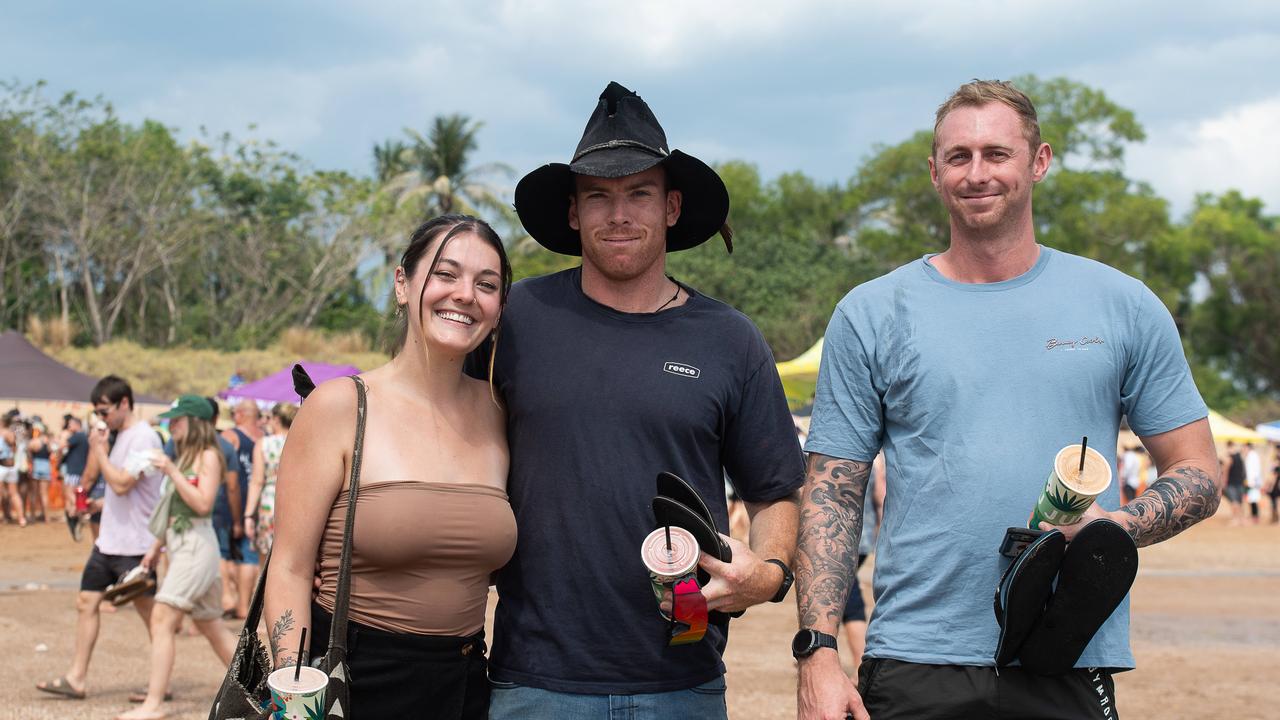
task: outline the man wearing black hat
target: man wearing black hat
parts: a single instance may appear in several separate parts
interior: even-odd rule
[[[582,266],[514,285],[495,352],[494,379],[507,404],[511,467],[508,489],[520,532],[515,556],[499,575],[491,674],[494,691],[491,718],[607,718],[621,706],[647,713],[687,712],[698,718],[725,717],[723,662],[729,614],[787,594],[797,521],[796,491],[802,482],[803,462],[770,350],[756,327],[744,315],[665,274],[665,253],[695,247],[720,230],[729,245],[727,191],[715,171],[694,157],[667,148],[665,134],[646,104],[634,93],[612,82],[602,95],[570,165],[550,164],[529,173],[516,188],[516,209],[530,235],[551,251],[582,257]],[[702,555],[701,566],[711,578],[701,589],[710,623],[702,640],[678,645],[677,630],[660,613],[639,547],[656,525],[651,505],[659,472],[678,474],[704,498],[717,527],[726,528],[725,471],[752,513],[751,545],[729,540],[730,564]]]

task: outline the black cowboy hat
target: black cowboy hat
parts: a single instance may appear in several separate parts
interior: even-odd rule
[[[665,133],[646,103],[635,93],[615,82],[611,82],[600,96],[598,105],[588,122],[571,162],[546,164],[524,176],[515,189],[515,207],[524,227],[537,242],[553,252],[575,256],[581,255],[580,234],[568,225],[570,195],[574,192],[573,175],[616,178],[643,172],[661,163],[666,170],[670,187],[681,191],[683,196],[681,214],[675,225],[667,229],[667,251],[676,251],[696,247],[720,230],[728,249],[732,253],[731,232],[726,224],[729,208],[727,189],[718,174],[701,160],[677,150],[668,151]]]

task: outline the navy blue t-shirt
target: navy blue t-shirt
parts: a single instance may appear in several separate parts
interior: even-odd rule
[[[78,476],[83,475],[87,462],[89,447],[86,432],[80,431],[71,434],[67,441],[65,454],[62,461],[61,466],[66,474]]]
[[[668,648],[666,622],[659,613],[640,554],[640,543],[655,528],[651,505],[658,473],[669,470],[692,484],[705,499],[722,531],[728,524],[722,472],[727,471],[744,500],[764,503],[789,495],[803,483],[803,460],[770,349],[751,320],[727,305],[690,290],[686,304],[657,313],[623,314],[591,300],[581,291],[579,268],[515,284],[504,314],[494,379],[506,402],[511,459],[508,491],[519,529],[515,556],[499,574],[491,675],[496,680],[563,692],[613,694],[664,692],[694,687],[721,676],[728,627],[711,624],[702,642]]]

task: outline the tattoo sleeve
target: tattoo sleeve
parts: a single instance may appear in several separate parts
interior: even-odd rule
[[[801,628],[820,628],[838,625],[848,593],[855,582],[862,521],[863,501],[867,489],[871,463],[835,458],[815,453],[810,455],[802,497],[796,573],[798,592],[799,623]]]
[[[1136,544],[1141,547],[1168,539],[1215,513],[1219,505],[1220,493],[1212,477],[1200,468],[1183,466],[1173,469],[1170,474],[1156,480],[1143,494],[1120,509],[1133,517],[1129,530]]]

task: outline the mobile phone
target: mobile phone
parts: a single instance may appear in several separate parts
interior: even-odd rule
[[[1029,544],[1045,533],[1043,530],[1035,530],[1023,527],[1008,527],[999,549],[1000,554],[1012,558],[1017,558]]]

